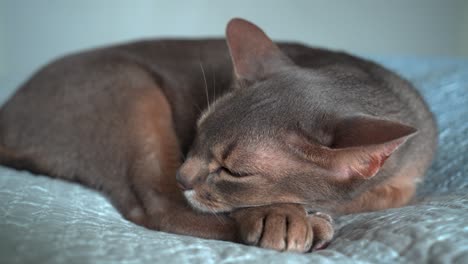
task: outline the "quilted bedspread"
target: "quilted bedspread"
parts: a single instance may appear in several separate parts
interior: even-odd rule
[[[170,234],[148,230],[124,220],[101,194],[75,184],[0,167],[0,263],[156,263],[231,263],[235,262],[256,263],[293,263],[297,262],[324,263],[468,263],[468,60],[436,58],[373,58],[412,81],[421,92],[436,115],[439,126],[439,147],[437,157],[424,182],[419,186],[418,195],[414,202],[406,207],[376,212],[344,216],[336,219],[336,235],[330,246],[325,250],[307,254],[283,253],[231,243]]]

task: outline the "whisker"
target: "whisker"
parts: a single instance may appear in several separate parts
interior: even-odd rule
[[[214,68],[212,72],[213,82],[213,98],[212,102],[215,102],[216,98],[216,80]]]
[[[210,110],[210,104],[208,92],[208,86],[206,78],[205,73],[203,66],[201,62],[199,62],[200,67],[203,75],[203,77],[205,84],[205,91],[206,95],[207,105],[208,110]]]
[[[225,221],[216,213],[214,209],[211,208],[211,206],[208,206],[208,207],[212,213],[215,217],[220,223],[225,224]]]
[[[208,204],[205,204],[206,208],[208,208],[211,214],[213,214],[218,221],[219,222],[223,224],[225,224],[225,222],[213,208],[213,206],[212,208],[213,203],[212,201],[208,201],[207,200]]]

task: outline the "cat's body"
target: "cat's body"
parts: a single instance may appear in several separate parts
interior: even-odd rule
[[[243,55],[236,52],[235,29],[228,46],[223,40],[159,40],[138,42],[94,50],[65,57],[50,64],[34,75],[2,108],[0,114],[0,161],[6,165],[78,182],[105,192],[126,218],[149,227],[166,231],[212,238],[237,240],[272,248],[304,250],[310,247],[312,230],[320,240],[316,245],[330,239],[330,234],[321,235],[314,227],[328,228],[322,217],[308,218],[311,223],[278,232],[274,227],[282,226],[281,221],[261,227],[265,235],[249,236],[249,217],[262,210],[278,212],[292,210],[290,205],[277,209],[276,204],[301,204],[308,210],[320,210],[329,213],[346,213],[381,209],[404,205],[413,195],[417,180],[421,178],[431,161],[435,146],[436,131],[433,119],[425,104],[410,84],[374,63],[345,54],[289,43],[279,44],[280,50],[298,66],[306,68],[307,72],[292,68],[276,73],[279,79],[258,78],[259,83],[272,81],[271,88],[243,97],[244,104],[222,104],[249,89],[235,86],[250,86],[257,81],[244,77],[253,71],[231,61],[231,56],[241,64]],[[233,165],[250,171],[238,173],[219,165],[222,161],[208,161],[215,156],[250,156],[258,149],[266,150],[265,159],[254,164],[268,163],[266,167],[304,178],[303,161],[317,153],[326,160],[329,154],[310,150],[309,144],[331,147],[353,147],[363,145],[379,146],[396,139],[394,146],[385,145],[386,156],[377,162],[365,180],[338,181],[333,184],[309,184],[307,192],[317,193],[306,198],[287,197],[288,191],[265,187],[265,193],[274,190],[285,195],[272,194],[279,200],[267,198],[258,182],[256,194],[249,193],[249,184],[235,181],[256,181],[255,175],[266,168]],[[385,123],[381,129],[396,132],[360,142],[351,136],[360,130],[345,132],[337,144],[332,135],[341,124],[337,121],[354,114],[382,118],[408,125],[395,128],[393,123]],[[205,189],[199,191],[213,206],[208,206],[193,197],[197,181],[213,182],[210,175],[220,173],[220,167],[237,177],[216,184],[216,192]],[[178,177],[191,204],[201,210],[235,212],[232,219],[224,215],[215,216],[195,213],[185,206],[183,197],[177,187],[175,174],[193,144],[191,151]],[[287,135],[284,146],[298,146],[302,156],[285,161],[267,153],[281,153],[277,144],[264,143],[271,139],[280,140],[277,135]],[[198,125],[199,130],[224,131],[213,141],[197,138],[197,121],[203,110],[207,110]],[[301,243],[279,243],[275,233],[285,236],[281,232],[298,237],[293,233],[308,233]],[[294,178],[280,177],[273,178],[291,192],[304,187],[294,185]],[[233,139],[240,137],[253,139],[248,142],[256,149],[236,151],[242,144]],[[298,212],[284,213],[290,220],[295,216],[300,224],[304,216]],[[296,129],[312,132],[304,137],[287,133]],[[204,144],[210,145],[209,156],[198,151]],[[361,122],[355,127],[375,127],[354,118],[351,122]],[[388,160],[376,176],[372,178],[388,156]],[[415,132],[409,126],[416,128],[419,133],[404,143]],[[280,110],[280,114],[271,112],[270,106]],[[220,203],[220,191],[227,194]],[[231,140],[221,145],[222,137]],[[240,20],[239,30],[246,26]],[[225,117],[229,112],[237,118]],[[223,95],[222,102],[213,103]],[[292,119],[305,121],[288,123]],[[317,195],[323,195],[326,199],[317,199]],[[323,168],[335,167],[327,163]],[[264,209],[275,203],[272,209]],[[246,197],[237,197],[244,192]]]

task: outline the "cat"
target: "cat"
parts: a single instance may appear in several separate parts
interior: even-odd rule
[[[235,18],[227,24],[226,39],[182,40],[148,40],[95,49],[63,57],[47,65],[25,82],[0,110],[0,163],[18,169],[80,183],[103,192],[126,219],[149,228],[173,233],[245,243],[271,249],[304,252],[325,247],[334,236],[332,216],[403,206],[410,201],[417,185],[430,165],[436,146],[437,131],[434,118],[422,98],[409,82],[373,62],[340,52],[310,47],[296,43],[274,43],[260,28],[246,20]]]

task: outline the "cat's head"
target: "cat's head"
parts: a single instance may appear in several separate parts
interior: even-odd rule
[[[227,40],[237,80],[237,87],[210,106],[198,121],[197,135],[186,160],[178,172],[177,179],[184,190],[184,194],[192,206],[202,211],[225,212],[238,208],[279,203],[296,203],[312,205],[325,201],[345,199],[350,186],[375,176],[387,158],[416,131],[414,128],[395,122],[364,115],[352,115],[341,118],[326,114],[320,106],[320,100],[311,97],[305,90],[320,77],[295,65],[258,27],[242,19],[233,19],[226,28]]]

